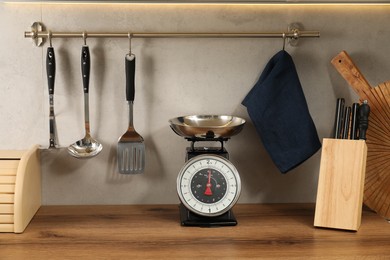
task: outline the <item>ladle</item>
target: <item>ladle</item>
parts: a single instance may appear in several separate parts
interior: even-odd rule
[[[91,137],[90,133],[89,114],[89,89],[90,67],[90,55],[88,46],[85,43],[82,48],[81,61],[82,75],[83,79],[84,101],[84,106],[85,128],[85,137],[82,139],[69,146],[68,149],[69,154],[77,158],[88,158],[93,157],[99,154],[103,148],[102,144],[101,144]]]

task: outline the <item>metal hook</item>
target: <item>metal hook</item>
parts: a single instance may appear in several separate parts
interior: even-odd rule
[[[129,44],[129,55],[131,56],[132,55],[131,44],[132,37],[132,33],[129,32],[128,34]]]
[[[49,46],[52,47],[52,33],[49,29],[48,34]]]
[[[285,50],[286,40],[286,34],[284,31],[282,35],[283,39],[283,52]]]
[[[87,32],[85,31],[83,31],[82,36],[84,43],[84,45],[88,45],[86,43],[87,36]]]

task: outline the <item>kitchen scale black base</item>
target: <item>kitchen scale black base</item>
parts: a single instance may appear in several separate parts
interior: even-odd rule
[[[180,211],[180,215],[181,225],[184,226],[208,227],[236,226],[237,225],[237,221],[232,211],[233,210],[230,210],[223,214],[219,216],[213,217],[205,217],[194,213],[190,211],[182,204],[181,203],[179,207]]]
[[[237,221],[231,209],[225,213],[219,216],[211,217],[202,216],[195,213],[189,210],[181,203],[179,207],[180,211],[180,218],[182,227],[183,226],[210,227],[237,226]],[[221,156],[229,160],[229,155],[227,151],[224,146],[224,142],[225,142],[230,138],[215,138],[211,137],[201,138],[192,137],[186,139],[191,142],[191,146],[186,148],[186,156],[185,160],[187,161],[199,155],[209,154],[213,154]],[[195,142],[203,142],[206,141],[212,141],[219,142],[221,146],[213,147],[206,147],[202,146],[198,147],[195,147]]]

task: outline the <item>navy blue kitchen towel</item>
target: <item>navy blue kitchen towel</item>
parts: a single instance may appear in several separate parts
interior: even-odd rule
[[[242,103],[247,109],[249,115],[267,151],[275,164],[282,173],[286,173],[302,163],[314,154],[322,147],[313,121],[310,115],[306,101],[294,63],[290,55],[286,51],[282,50],[273,56],[266,66],[258,81],[245,98]]]

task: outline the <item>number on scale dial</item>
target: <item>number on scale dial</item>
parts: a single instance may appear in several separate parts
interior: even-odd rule
[[[221,156],[215,155],[200,155],[193,158],[186,163],[180,172],[177,181],[177,189],[180,200],[186,208],[197,214],[205,216],[218,216],[228,211],[237,201],[239,197],[241,189],[240,177],[237,170],[231,162]]]

